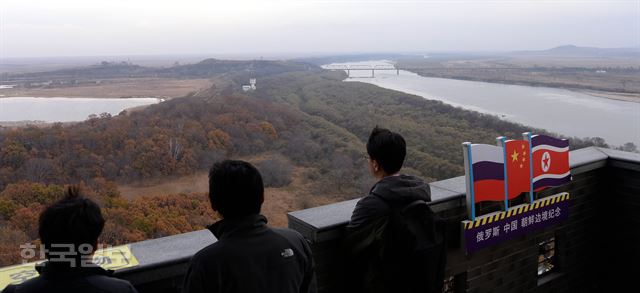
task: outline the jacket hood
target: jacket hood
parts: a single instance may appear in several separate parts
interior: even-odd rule
[[[387,201],[398,202],[411,202],[417,200],[431,201],[429,185],[422,180],[422,179],[415,176],[407,175],[392,175],[384,178],[377,182],[371,189],[370,193],[378,196]]]
[[[213,234],[217,239],[221,239],[229,237],[237,233],[241,233],[246,232],[253,231],[257,229],[266,229],[267,219],[262,215],[252,215],[247,217],[223,219],[207,227]]]

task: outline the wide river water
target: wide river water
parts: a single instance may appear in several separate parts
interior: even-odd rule
[[[116,98],[77,98],[55,97],[40,98],[34,97],[9,97],[11,98],[0,97],[0,121],[26,121],[65,122],[86,120],[90,114],[94,114],[109,113],[115,116],[125,109],[145,105],[154,104],[161,101],[156,98],[124,98],[120,99]]]
[[[399,76],[395,71],[375,71],[375,77],[371,78],[371,71],[351,71],[351,78],[346,79],[347,82],[361,82],[373,84],[385,88],[421,96],[427,99],[439,100],[451,105],[466,109],[495,115],[506,120],[570,136],[603,138],[611,145],[621,145],[630,141],[640,147],[640,103],[615,100],[592,96],[581,92],[555,88],[510,85],[439,78],[423,77],[411,72],[401,70]],[[374,65],[389,64],[384,61],[367,61],[363,62],[335,63],[329,65]]]

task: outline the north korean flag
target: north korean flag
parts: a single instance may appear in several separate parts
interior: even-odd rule
[[[508,199],[513,199],[523,192],[530,192],[530,187],[531,174],[530,169],[530,158],[529,153],[530,149],[528,140],[509,140],[504,143],[506,174]]]
[[[567,183],[571,181],[571,177],[569,165],[569,141],[565,139],[558,139],[553,137],[542,135],[533,135],[531,138],[531,145],[533,168],[533,190],[538,191],[547,187],[554,186],[558,186]]]

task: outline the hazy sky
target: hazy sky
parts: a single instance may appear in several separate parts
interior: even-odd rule
[[[543,49],[566,44],[603,47],[621,47],[640,46],[640,0],[614,1],[551,1],[545,0],[527,1],[327,1],[171,0],[111,0],[105,1],[83,0],[0,0],[0,57],[65,56],[187,54],[244,54],[267,55],[275,53],[384,52],[398,51],[409,52],[454,50],[458,51]]]

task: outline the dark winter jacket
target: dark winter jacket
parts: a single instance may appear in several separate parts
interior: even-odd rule
[[[259,292],[279,292],[286,293],[315,292],[314,270],[311,252],[306,240],[298,233],[292,230],[271,228],[266,225],[267,221],[261,214],[240,219],[224,219],[209,227],[213,234],[217,237],[218,241],[204,248],[193,257],[185,278],[183,292],[190,293],[240,292],[244,293]]]
[[[384,178],[374,185],[368,194],[357,203],[348,226],[345,241],[345,259],[347,260],[345,276],[350,276],[344,281],[346,292],[365,292],[369,293],[378,292],[396,292],[400,284],[396,283],[401,280],[390,280],[384,272],[387,261],[383,259],[382,254],[384,243],[385,232],[392,206],[405,206],[417,200],[430,201],[430,188],[422,179],[407,175],[396,175]]]
[[[81,267],[80,266],[72,268],[67,265],[46,262],[36,266],[36,270],[39,272],[40,276],[29,280],[19,285],[10,285],[1,292],[6,293],[66,292],[73,293],[137,293],[136,289],[127,281],[110,277],[114,271],[107,271],[96,265]]]
[[[368,195],[364,197],[357,203],[347,228],[349,232],[353,232],[379,218],[388,215],[390,210],[389,203],[408,204],[416,200],[423,200],[429,202],[431,198],[429,185],[419,178],[411,175],[396,175],[383,178],[372,187]]]

